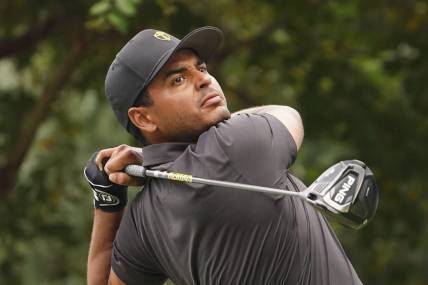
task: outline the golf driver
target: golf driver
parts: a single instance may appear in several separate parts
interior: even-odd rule
[[[130,175],[138,177],[150,177],[186,183],[194,183],[224,187],[226,188],[285,195],[297,197],[306,201],[342,224],[354,229],[360,229],[372,219],[376,212],[378,205],[378,189],[372,171],[362,162],[358,160],[345,160],[337,163],[326,170],[305,190],[301,192],[297,192],[253,185],[208,179],[195,177],[189,174],[152,170],[147,169],[139,165],[129,165],[125,168],[125,172]]]

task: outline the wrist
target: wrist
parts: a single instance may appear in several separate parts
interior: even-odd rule
[[[127,203],[127,187],[125,186],[111,183],[109,189],[100,189],[99,187],[95,187],[91,185],[93,192],[93,200],[94,208],[102,212],[109,213],[115,213],[123,211]]]

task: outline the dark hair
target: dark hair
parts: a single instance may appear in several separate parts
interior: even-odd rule
[[[149,106],[153,104],[153,102],[147,89],[148,88],[144,88],[140,93],[137,97],[137,98],[133,106],[137,107],[140,106]],[[131,122],[130,123],[129,128],[131,133],[138,141],[144,145],[148,145],[146,139],[140,130]]]
[[[153,102],[152,99],[151,99],[148,91],[147,88],[143,89],[137,97],[136,102],[135,100],[134,106],[149,106],[154,103]]]

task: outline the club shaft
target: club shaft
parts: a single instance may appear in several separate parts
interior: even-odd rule
[[[134,176],[145,177],[151,177],[163,179],[185,183],[195,183],[199,184],[217,186],[231,189],[235,189],[258,192],[279,195],[295,196],[306,200],[306,196],[300,192],[296,192],[290,191],[267,187],[246,184],[201,178],[186,174],[154,170],[147,170],[143,167],[138,165],[130,165],[125,168],[125,172],[130,175]]]

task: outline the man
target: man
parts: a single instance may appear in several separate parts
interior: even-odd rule
[[[303,126],[299,115],[294,109],[284,106],[269,106],[257,107],[230,114],[221,86],[208,71],[206,64],[222,41],[222,32],[213,26],[194,30],[180,41],[172,36],[160,31],[144,30],[125,45],[111,65],[106,78],[106,93],[119,122],[144,145],[143,150],[124,146],[103,150],[92,157],[85,170],[85,174],[94,191],[95,215],[88,264],[88,284],[162,284],[168,278],[179,284],[361,284],[359,279],[335,235],[324,218],[310,206],[292,197],[221,189],[211,186],[191,184],[182,184],[148,178],[143,188],[122,215],[126,199],[126,185],[143,184],[121,171],[129,163],[141,163],[147,168],[194,174],[201,177],[300,191],[306,186],[287,171],[295,159],[303,139]]]

